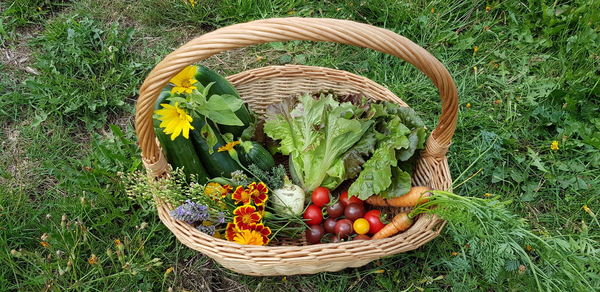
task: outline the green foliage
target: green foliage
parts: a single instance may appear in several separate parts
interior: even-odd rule
[[[136,62],[133,51],[134,29],[122,29],[118,24],[106,25],[84,17],[73,16],[55,20],[47,25],[45,31],[33,42],[37,49],[35,66],[40,69],[40,75],[26,80],[21,92],[15,99],[8,101],[9,105],[15,106],[15,110],[19,110],[26,106],[34,108],[36,113],[35,125],[39,124],[50,116],[61,116],[77,121],[83,121],[89,127],[96,127],[105,123],[107,115],[131,108],[126,104],[126,98],[135,95],[140,78],[142,65]]]
[[[286,172],[285,167],[281,164],[279,164],[272,169],[268,171],[264,171],[254,164],[248,165],[248,170],[254,175],[256,176],[268,186],[270,190],[277,189],[283,187],[284,181],[284,177],[286,176]]]
[[[38,12],[34,1],[16,0],[0,2],[0,34],[3,54],[17,52],[30,59],[23,66],[31,66],[44,74],[33,76],[11,61],[0,60],[0,139],[0,246],[6,247],[0,257],[0,287],[15,290],[165,290],[171,286],[180,289],[312,291],[468,290],[484,291],[537,289],[528,257],[537,268],[540,285],[576,287],[579,276],[564,264],[567,259],[597,291],[599,237],[596,214],[600,208],[597,192],[600,187],[600,167],[598,109],[599,28],[598,0],[508,2],[347,0],[341,1],[198,1],[193,9],[183,0],[110,1],[80,0],[57,12],[63,6],[57,1],[43,2],[55,7]],[[89,134],[81,126],[91,128],[129,109],[127,97],[133,97],[148,67],[192,37],[221,26],[255,19],[293,15],[350,19],[392,29],[425,48],[446,65],[458,85],[460,110],[457,131],[448,155],[455,191],[475,198],[486,194],[514,202],[502,207],[526,219],[532,229],[551,249],[534,240],[526,256],[493,252],[505,266],[473,252],[458,240],[483,227],[466,224],[465,231],[448,228],[436,239],[415,251],[376,261],[364,267],[314,275],[281,277],[248,277],[234,274],[183,246],[161,224],[149,204],[128,199],[116,173],[141,167],[132,127],[122,128],[123,136],[110,131]],[[440,110],[437,91],[423,74],[400,59],[369,50],[330,43],[288,42],[272,43],[225,53],[205,61],[220,72],[235,73],[251,68],[290,63],[329,67],[360,74],[389,88],[419,113],[430,131],[435,125]],[[23,29],[37,36],[30,56],[24,48],[26,39],[14,37]],[[120,239],[125,247],[125,266],[117,259],[114,239]],[[49,234],[50,249],[39,245],[43,234]],[[98,255],[99,265],[91,266],[87,261],[92,253]],[[44,90],[29,88],[36,83],[52,85]],[[551,141],[559,142],[559,150],[550,150]],[[153,258],[161,258],[162,266],[153,266]],[[128,26],[111,27],[115,20]],[[69,42],[67,29],[72,29],[73,41]],[[73,267],[61,274],[71,259]],[[126,27],[137,28],[129,37]],[[174,273],[166,274],[167,267],[175,267]],[[66,214],[65,227],[61,225],[62,214]],[[520,220],[506,225],[520,227]],[[561,251],[556,258],[549,250]],[[69,107],[78,109],[61,114]],[[36,120],[39,127],[28,127]],[[522,263],[526,272],[518,272]]]

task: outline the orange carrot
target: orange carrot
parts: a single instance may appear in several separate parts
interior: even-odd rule
[[[384,227],[374,235],[373,235],[371,239],[381,239],[389,237],[394,235],[407,229],[412,225],[413,221],[412,219],[408,217],[408,213],[400,213],[395,216],[391,221],[391,222]]]
[[[381,197],[377,195],[374,195],[365,200],[367,203],[376,206],[380,206],[403,207],[412,207],[419,203],[424,203],[428,201],[425,197],[429,195],[423,193],[431,190],[431,188],[423,186],[415,186],[410,189],[407,193],[398,197],[386,199]]]

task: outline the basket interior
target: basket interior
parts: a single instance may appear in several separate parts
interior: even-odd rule
[[[340,95],[359,94],[373,100],[384,100],[394,102],[407,107],[409,106],[390,91],[369,79],[343,71],[320,67],[293,65],[271,66],[247,71],[227,77],[238,90],[242,99],[261,117],[269,105],[277,102],[286,97],[293,97],[305,94],[315,94],[325,91],[332,91]],[[298,239],[284,238],[276,238],[268,245],[295,246],[306,245],[306,241],[303,237]],[[398,213],[407,211],[412,208],[372,207],[377,209],[391,218]],[[331,191],[334,197],[349,187],[351,182],[345,182],[335,190]],[[277,162],[285,165],[289,169],[285,157],[275,157]],[[415,179],[412,184],[415,185]]]

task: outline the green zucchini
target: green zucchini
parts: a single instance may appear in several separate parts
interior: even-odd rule
[[[193,173],[196,178],[196,182],[203,184],[207,182],[208,178],[208,174],[195,151],[194,147],[190,139],[185,139],[182,135],[178,136],[175,140],[171,140],[170,135],[164,133],[162,128],[159,127],[161,121],[153,118],[153,122],[155,134],[159,142],[167,157],[167,161],[169,162],[173,169],[182,168],[189,182]],[[170,91],[162,91],[155,104],[155,110],[162,108],[161,104],[167,102],[165,99],[170,96]]]
[[[209,90],[208,94],[208,98],[215,94],[219,95],[228,94],[232,95],[240,99],[240,96],[235,87],[223,77],[217,73],[204,66],[200,65],[195,77],[203,86],[206,86],[212,82],[214,83]],[[247,127],[255,120],[246,104],[244,103],[240,109],[235,112],[236,116],[245,124],[241,126],[218,125],[219,130],[223,133],[229,133],[233,134],[235,139],[239,138]]]
[[[213,154],[209,153],[209,146],[207,141],[201,134],[201,130],[206,122],[204,116],[193,116],[193,120],[192,125],[195,129],[191,131],[190,137],[195,150],[211,177],[224,177],[231,178],[231,173],[237,170],[242,170],[241,166],[229,156],[228,152],[218,152],[218,148],[223,146],[226,144],[223,138],[219,134],[214,127],[212,128],[217,137],[217,142],[213,148]]]
[[[249,166],[250,164],[254,164],[261,169],[265,171],[269,171],[273,169],[275,165],[275,162],[273,157],[262,145],[255,141],[251,141],[248,147],[237,147],[242,150],[239,153],[239,159],[245,166]]]

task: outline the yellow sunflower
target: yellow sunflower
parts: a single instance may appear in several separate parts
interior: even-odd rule
[[[159,120],[162,121],[160,125],[161,128],[164,128],[164,134],[171,134],[171,140],[175,140],[181,133],[187,139],[189,139],[189,131],[195,128],[190,124],[193,120],[191,116],[183,109],[179,107],[179,103],[175,103],[175,105],[173,106],[169,104],[160,104],[163,108],[155,111],[155,113],[159,115]]]
[[[197,71],[197,66],[188,66],[171,79],[169,82],[175,86],[171,89],[171,93],[192,93],[193,90],[198,88],[194,84],[198,82],[195,78]]]

